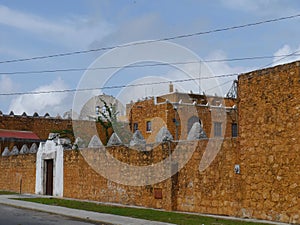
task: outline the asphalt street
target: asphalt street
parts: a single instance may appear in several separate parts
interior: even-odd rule
[[[97,222],[97,223],[82,221],[69,217],[53,214],[26,209],[22,209],[4,205],[0,204],[0,225],[63,225],[107,225],[107,223],[101,223]]]

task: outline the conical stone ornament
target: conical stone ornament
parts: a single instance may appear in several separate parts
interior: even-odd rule
[[[146,142],[144,138],[139,130],[136,130],[130,142],[130,146],[141,145],[145,145],[146,143]]]
[[[88,148],[98,148],[103,146],[103,145],[101,141],[97,135],[94,135],[91,139],[88,145]]]
[[[17,146],[14,146],[10,153],[10,155],[18,155],[19,154],[19,150],[18,150]]]
[[[27,145],[25,144],[24,144],[21,149],[19,153],[22,154],[28,154],[29,153],[29,149]]]
[[[115,133],[113,133],[110,138],[107,144],[107,146],[109,146],[122,145],[122,142],[118,135]]]
[[[10,156],[10,152],[8,147],[5,147],[4,151],[2,152],[2,156]]]
[[[157,134],[155,140],[157,143],[169,141],[172,141],[173,140],[173,136],[172,135],[166,127],[162,127]]]
[[[35,143],[33,143],[30,148],[29,151],[30,154],[33,154],[37,152],[37,144]]]
[[[207,136],[205,132],[201,126],[202,125],[198,122],[195,122],[192,127],[188,134],[187,139],[188,140],[196,140],[203,139],[207,138]]]

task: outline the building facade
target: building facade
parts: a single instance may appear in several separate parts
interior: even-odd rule
[[[197,94],[173,92],[168,94],[156,97],[152,97],[144,100],[133,103],[127,105],[127,111],[129,123],[131,131],[140,130],[143,135],[148,142],[152,142],[162,126],[166,127],[171,133],[175,141],[176,140],[186,140],[189,132],[195,122],[199,122],[201,125],[208,138],[231,137],[237,137],[237,124],[238,120],[237,109],[237,100],[232,98],[225,98],[214,96],[209,96]]]

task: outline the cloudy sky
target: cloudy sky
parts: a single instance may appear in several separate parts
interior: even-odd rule
[[[169,42],[182,50],[191,52],[191,56],[183,57],[181,53],[176,51],[172,52],[166,47],[146,45],[146,49],[135,51],[134,45],[121,52],[101,51],[66,56],[24,61],[6,62],[12,60],[95,49],[148,40],[154,40],[235,26],[300,14],[300,2],[292,0],[218,0],[212,1],[198,0],[174,1],[170,0],[160,1],[132,0],[109,1],[99,0],[56,1],[20,0],[13,1],[0,0],[0,110],[4,113],[8,113],[12,110],[17,114],[24,112],[31,114],[38,112],[41,116],[47,112],[51,115],[62,114],[73,107],[74,92],[30,94],[22,95],[20,93],[71,90],[78,88],[99,88],[111,86],[130,86],[126,88],[101,90],[121,99],[125,103],[130,100],[163,93],[168,90],[168,81],[181,79],[235,74],[297,60],[299,55],[284,58],[278,57],[300,51],[299,27],[300,17],[254,26],[172,40]],[[218,79],[200,80],[201,84],[193,82],[175,83],[175,88],[182,91],[204,92],[210,94],[226,94],[236,76],[226,76]],[[171,64],[172,60],[176,62],[194,61],[194,63],[184,64],[179,68],[172,66],[141,66],[133,68],[121,68],[125,65],[140,65],[146,62],[150,64],[154,62]],[[269,56],[265,59],[228,61],[225,59],[252,57]],[[110,67],[121,67],[116,70],[92,70],[93,68]],[[195,64],[195,60],[208,61],[218,59],[225,61]],[[144,86],[135,84],[164,82],[160,85],[155,84]],[[66,69],[81,69],[77,71],[56,71]],[[102,92],[93,90],[88,96]],[[44,72],[28,73],[32,71],[50,71],[58,72]],[[94,77],[84,84],[87,76]],[[94,73],[89,75],[88,67]],[[15,96],[4,94],[19,93]]]

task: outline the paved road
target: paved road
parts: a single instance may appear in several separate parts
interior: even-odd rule
[[[33,211],[35,210],[22,209],[9,206],[3,205],[0,204],[0,225],[106,225],[108,224],[100,223],[96,223],[76,220],[76,219],[64,216],[58,215],[43,212]]]

